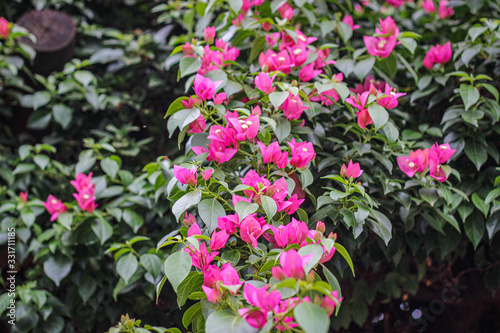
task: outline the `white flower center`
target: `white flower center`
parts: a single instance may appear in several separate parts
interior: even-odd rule
[[[91,197],[87,194],[84,194],[83,197],[84,199],[88,199]]]
[[[413,168],[415,165],[415,163],[413,162],[411,162],[408,164],[410,168]]]
[[[56,203],[57,205],[57,200],[53,199],[52,199],[51,203],[55,205]]]

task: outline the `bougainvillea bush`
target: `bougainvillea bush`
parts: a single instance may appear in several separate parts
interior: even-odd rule
[[[499,5],[493,1],[231,1],[160,2],[149,9],[157,24],[174,31],[166,44],[151,38],[162,47],[150,47],[165,57],[161,67],[177,77],[176,99],[163,106],[171,153],[139,170],[121,149],[129,140],[129,132],[112,127],[94,132],[100,139],[88,138],[76,164],[65,166],[46,157],[55,147],[48,145],[21,145],[18,161],[2,160],[6,182],[10,187],[0,211],[9,213],[1,229],[14,225],[37,233],[36,244],[27,235],[20,239],[39,267],[30,274],[42,283],[26,285],[21,300],[27,314],[56,329],[73,325],[84,330],[93,330],[71,306],[72,322],[62,307],[44,308],[47,298],[55,304],[61,286],[66,286],[92,307],[97,319],[104,307],[116,324],[119,316],[110,304],[119,297],[127,314],[109,332],[159,331],[228,332],[427,331],[482,331],[499,323],[493,314],[498,310],[500,278],[499,147]],[[143,309],[157,304],[156,309],[179,308],[178,319],[166,324]],[[59,183],[45,187],[29,179],[41,170],[60,170]],[[87,297],[108,280],[112,281],[109,302]],[[105,271],[105,279],[84,273],[87,268]],[[146,322],[171,329],[144,325],[133,317],[142,317]],[[80,254],[81,247],[92,248],[92,253]]]

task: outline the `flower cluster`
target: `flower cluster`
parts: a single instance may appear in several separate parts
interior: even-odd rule
[[[53,221],[57,219],[61,213],[67,212],[67,208],[63,202],[52,195],[49,195],[47,199],[43,204],[51,216],[50,221]]]
[[[454,11],[453,8],[448,8],[449,0],[440,0],[439,2],[438,9],[436,9],[435,4],[433,0],[425,0],[422,2],[422,6],[426,13],[429,14],[438,12],[439,17],[440,19],[444,19],[450,17],[454,15]]]
[[[95,202],[95,184],[92,183],[92,172],[87,175],[82,173],[78,173],[75,180],[70,182],[75,188],[78,192],[73,194],[74,198],[76,199],[79,206],[83,211],[93,212],[98,205]]]
[[[5,18],[1,17],[0,18],[0,37],[4,38],[2,39],[7,39],[8,36],[10,31],[9,23]]]
[[[431,148],[427,148],[423,150],[419,149],[414,152],[413,149],[410,153],[410,156],[397,157],[397,162],[401,170],[410,177],[413,177],[417,173],[423,175],[429,170],[429,176],[443,183],[447,179],[447,175],[442,166],[442,164],[447,162],[456,151],[456,150],[450,148],[449,143],[441,144],[435,143]]]
[[[364,85],[358,85],[356,89],[351,89],[355,94],[346,99],[346,102],[357,109],[356,115],[358,119],[358,125],[364,129],[368,125],[374,123],[368,111],[369,100],[369,96],[372,95],[376,97],[376,103],[381,106],[387,109],[391,109],[398,106],[398,98],[407,94],[405,93],[396,93],[396,88],[390,87],[388,83],[381,81],[375,81],[373,77],[368,76],[365,80]]]
[[[423,61],[424,66],[428,69],[432,69],[435,63],[439,64],[443,64],[447,62],[451,59],[452,54],[451,43],[447,42],[446,44],[440,45],[431,46],[425,57]]]
[[[393,17],[388,16],[385,20],[380,19],[380,29],[376,27],[376,32],[377,36],[365,36],[363,37],[365,45],[369,54],[375,56],[383,58],[387,58],[395,47],[397,43],[397,38],[399,34],[399,29],[392,18]]]

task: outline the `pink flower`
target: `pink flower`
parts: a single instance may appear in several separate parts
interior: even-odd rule
[[[204,276],[204,283],[202,288],[206,295],[208,300],[213,303],[218,303],[221,299],[221,295],[220,288],[221,284],[228,286],[236,286],[241,287],[239,276],[236,270],[232,267],[230,263],[225,263],[221,269],[214,265],[209,265],[205,271],[203,272]],[[232,294],[234,292],[228,291]]]
[[[219,254],[216,250],[215,252],[208,253],[206,245],[204,242],[200,242],[199,249],[197,251],[194,247],[188,246],[188,248],[182,249],[186,252],[192,257],[192,265],[202,270],[206,270],[208,266],[213,260],[213,258]]]
[[[266,292],[269,287],[268,285],[261,288],[257,288],[247,281],[244,288],[244,296],[247,301],[252,305],[256,307],[266,313],[270,311],[277,306],[278,306],[281,300],[281,295],[279,291],[275,290],[271,292]]]
[[[184,168],[180,166],[176,165],[174,165],[174,175],[178,181],[182,183],[183,184],[187,184],[192,186],[196,186],[197,185],[197,181],[198,175],[196,171],[198,167],[191,169]]]
[[[448,8],[449,1],[447,0],[440,0],[439,5],[439,18],[442,19],[453,16],[454,12],[455,11],[451,8]]]
[[[194,121],[189,124],[189,129],[188,133],[203,133],[206,128],[206,122],[204,117],[200,113],[200,116]]]
[[[90,213],[94,211],[97,206],[95,202],[96,197],[92,195],[94,195],[94,188],[92,187],[87,187],[77,193],[73,193],[73,195],[82,211],[87,211]]]
[[[281,34],[277,32],[276,33],[266,34],[265,38],[267,43],[268,43],[270,47],[273,47],[280,38],[281,36]]]
[[[298,93],[295,97],[290,91],[288,97],[285,101],[278,109],[283,110],[285,116],[288,120],[299,119],[303,111],[308,109],[311,107],[308,107],[304,106],[299,94]]]
[[[213,231],[210,242],[210,249],[212,250],[216,250],[220,249],[224,247],[229,237],[229,234],[224,230],[217,232]]]
[[[294,45],[286,49],[290,55],[291,63],[293,63],[294,67],[299,67],[303,65],[307,60],[311,51],[307,49],[307,45],[304,43],[299,43],[301,44]]]
[[[276,90],[276,87],[273,87],[273,81],[276,75],[275,73],[271,79],[268,74],[261,72],[255,77],[255,83],[257,88],[262,91],[268,95]]]
[[[291,149],[291,154],[292,156],[289,162],[291,166],[298,168],[306,167],[311,160],[315,159],[316,155],[314,148],[311,142],[299,142],[301,143],[296,142],[294,138],[288,143]]]
[[[282,52],[277,53],[271,50],[267,50],[265,54],[261,53],[259,57],[259,63],[263,71],[266,72],[280,71],[287,75],[291,72],[291,68],[295,64],[291,61],[289,53],[285,50],[281,51]]]
[[[386,0],[387,4],[394,7],[398,8],[404,5],[405,4],[405,0]]]
[[[208,44],[212,44],[214,41],[214,39],[216,34],[215,27],[208,27],[204,29],[204,39]]]
[[[391,109],[397,107],[398,105],[398,98],[402,96],[406,95],[406,93],[396,93],[394,88],[390,87],[386,82],[384,93],[384,96],[378,99],[377,100],[377,104],[387,109]]]
[[[272,24],[271,23],[266,21],[267,22],[262,22],[261,25],[262,29],[267,32],[271,30],[272,26]]]
[[[357,96],[351,96],[346,99],[347,103],[361,111],[367,108],[368,98],[370,94],[370,91],[366,91],[360,94],[358,92]]]
[[[251,140],[257,136],[260,124],[260,120],[258,116],[251,116],[245,119],[241,119],[229,117],[228,120],[229,122],[236,131],[236,139],[240,141]]]
[[[423,8],[427,14],[429,14],[436,11],[435,5],[433,0],[423,0],[422,5]]]
[[[6,18],[0,17],[0,35],[3,39],[7,39],[10,30],[9,26],[9,22],[5,19]]]
[[[269,225],[263,225],[255,218],[255,214],[251,214],[243,219],[240,225],[240,235],[242,240],[250,244],[255,248],[257,247],[257,240],[265,231],[269,229]],[[265,224],[265,219],[264,222]]]
[[[386,38],[380,37],[376,37],[364,36],[363,39],[368,52],[370,55],[377,56],[383,58],[388,58],[391,53],[394,48],[395,48],[397,40],[395,36],[390,36]]]
[[[340,171],[341,176],[354,179],[362,175],[363,171],[363,170],[360,169],[360,167],[359,163],[357,163],[353,164],[352,160],[350,160],[347,167],[346,167],[344,163],[341,168],[341,173]]]
[[[373,124],[373,121],[368,111],[368,109],[364,109],[356,113],[358,125],[361,127],[359,128],[365,129],[367,125]]]
[[[309,230],[306,223],[299,221],[292,217],[292,222],[286,225],[280,225],[278,228],[270,227],[273,232],[274,238],[267,238],[272,242],[279,246],[284,248],[292,244],[300,244],[307,239],[307,235]]]
[[[389,37],[397,37],[399,34],[399,29],[392,18],[392,17],[388,16],[385,20],[379,19],[381,29],[376,28],[376,33],[386,38]]]
[[[196,97],[192,97],[192,96],[187,100],[182,100],[181,102],[184,107],[184,108],[189,109],[193,108],[196,105],[198,105],[202,102]]]
[[[207,169],[201,172],[202,178],[206,181],[208,181],[212,175],[214,171],[214,169]]]
[[[288,162],[288,152],[282,152],[280,148],[279,143],[275,141],[266,147],[262,142],[258,142],[262,154],[263,162],[266,163],[271,163],[271,162],[275,163],[278,168],[281,169],[285,168]]]
[[[328,316],[332,315],[337,305],[341,302],[343,298],[339,298],[338,291],[334,290],[336,291],[332,291],[331,297],[327,296],[324,296],[322,302],[321,307],[327,312]]]
[[[442,64],[447,62],[451,59],[452,53],[451,44],[448,40],[448,42],[442,45],[431,46],[430,50],[427,53],[423,61],[424,66],[428,69],[432,69],[434,63]]]
[[[322,73],[322,70],[314,70],[314,63],[312,63],[303,67],[302,67],[299,73],[299,79],[304,82],[308,82],[309,81],[313,78]]]
[[[280,255],[280,267],[273,267],[271,271],[274,278],[278,280],[282,280],[283,275],[288,278],[303,279],[305,275],[304,267],[312,258],[313,254],[309,254],[302,257],[296,250],[292,249],[291,250],[284,252]]]
[[[192,45],[187,42],[182,46],[183,53],[186,55],[194,55],[194,48],[193,50]]]
[[[52,215],[50,221],[53,221],[57,219],[60,213],[66,212],[67,210],[66,206],[62,203],[63,202],[52,195],[49,195],[46,202],[43,202],[43,204],[49,213],[50,214]]]
[[[437,162],[442,164],[447,162],[456,151],[456,150],[450,148],[450,144],[446,143],[440,145],[436,142],[430,149],[429,154],[429,158],[431,159],[435,159]]]
[[[444,182],[447,178],[446,174],[442,168],[440,163],[438,162],[440,161],[435,158],[430,158],[429,163],[429,167],[430,167],[429,171],[429,175],[433,178],[434,178],[440,182]]]
[[[351,15],[348,15],[346,14],[343,19],[342,22],[350,26],[353,31],[358,29],[359,27],[360,29],[360,25],[354,25],[353,19]]]
[[[203,101],[209,100],[214,98],[217,87],[224,81],[213,81],[209,78],[207,78],[201,75],[197,74],[194,81],[194,90],[197,96]]]
[[[78,192],[82,191],[87,188],[90,188],[94,189],[96,185],[91,183],[92,179],[92,172],[87,175],[86,175],[82,173],[78,173],[75,180],[69,182],[75,187],[75,188]]]
[[[234,234],[236,231],[236,227],[239,227],[239,218],[237,214],[233,214],[235,215],[228,215],[224,217],[219,217],[218,220],[218,228],[222,230],[224,230],[230,235]]]
[[[284,3],[278,10],[278,11],[280,14],[282,19],[285,19],[289,21],[293,18],[293,8],[289,5],[286,3]]]
[[[221,93],[220,93],[215,96],[214,103],[215,105],[219,105],[226,101],[227,97],[225,92]]]
[[[28,192],[21,192],[19,195],[19,196],[23,202],[27,202]]]
[[[192,214],[188,214],[188,213],[186,210],[182,223],[183,221],[183,225],[187,226],[191,226],[195,224],[196,224],[196,219]]]
[[[189,237],[195,236],[197,235],[201,235],[201,231],[199,225],[197,223],[193,223],[188,230],[187,235]]]
[[[421,150],[419,149],[415,152],[411,151],[409,156],[403,156],[397,158],[398,165],[402,171],[410,177],[413,177],[415,173],[423,171],[428,167],[429,163],[429,149]]]
[[[295,213],[300,206],[305,200],[306,199],[299,199],[297,194],[293,194],[289,199],[290,200],[285,201],[283,205],[284,206],[284,210],[286,214],[291,215]]]

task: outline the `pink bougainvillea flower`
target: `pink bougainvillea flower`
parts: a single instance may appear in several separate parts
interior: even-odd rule
[[[341,176],[354,179],[362,175],[363,171],[363,170],[360,169],[360,167],[359,163],[357,163],[353,164],[352,160],[350,160],[347,167],[346,167],[344,163],[341,168],[340,174]]]
[[[193,223],[188,230],[187,234],[189,238],[190,237],[197,235],[201,235],[201,231],[199,225],[197,223]]]
[[[265,231],[269,229],[269,225],[265,224],[265,219],[263,224],[259,220],[255,218],[255,214],[251,214],[246,217],[241,221],[240,228],[240,236],[242,240],[250,244],[255,248],[257,247],[257,240]]]
[[[208,181],[212,175],[214,171],[214,169],[207,169],[201,172],[202,178],[206,181]]]
[[[189,227],[195,224],[196,224],[196,219],[192,214],[188,214],[188,212],[186,211],[182,222],[183,224],[184,225]]]
[[[215,36],[216,34],[215,27],[207,27],[204,29],[203,36],[204,34],[204,39],[208,44],[212,44],[214,41]]]
[[[28,194],[28,192],[20,192],[19,196],[20,198],[23,202],[27,202]]]
[[[225,231],[227,230],[222,230],[217,232],[215,230],[212,234],[210,242],[210,249],[213,250],[218,250],[224,247],[230,235]]]
[[[189,169],[176,165],[174,165],[174,175],[178,181],[182,183],[183,184],[187,184],[192,186],[196,186],[197,184],[198,175],[196,171],[198,167],[196,166],[195,168]]]
[[[355,96],[352,95],[346,99],[347,103],[361,111],[367,108],[367,106],[368,98],[370,94],[369,90]]]
[[[299,199],[297,194],[293,194],[284,204],[282,209],[280,206],[280,212],[283,208],[286,214],[291,215],[295,213],[300,206],[305,200],[306,199]]]
[[[447,176],[440,163],[438,159],[433,156],[429,160],[429,175],[440,182],[444,182],[447,178]]]
[[[311,142],[296,142],[294,138],[288,143],[291,149],[291,157],[289,161],[290,165],[297,168],[301,168],[306,166],[311,160],[315,159],[316,155],[314,148]]]
[[[294,67],[299,67],[303,65],[307,60],[311,51],[307,49],[307,45],[303,43],[295,45],[291,47],[287,47],[288,52],[290,55],[290,60],[294,65]]]
[[[266,290],[270,287],[268,285],[258,288],[247,282],[244,288],[244,297],[250,304],[267,313],[277,306],[278,306],[281,300],[281,296],[280,292],[276,290],[269,292]]]
[[[3,39],[7,39],[8,36],[10,31],[9,24],[9,23],[5,18],[1,17],[0,18],[0,35]]]
[[[316,70],[314,69],[315,63],[312,63],[303,67],[302,67],[299,73],[299,79],[304,82],[308,82],[309,81],[318,75],[322,73],[322,70]]]
[[[265,54],[261,53],[259,57],[259,63],[262,69],[262,71],[267,72],[280,71],[288,75],[291,71],[291,68],[294,67],[294,63],[291,61],[289,53],[285,50],[281,51],[282,52],[277,53],[271,50],[267,50]]]
[[[434,63],[443,64],[447,62],[451,59],[452,54],[451,43],[447,42],[446,44],[440,45],[431,46],[425,57],[423,61],[424,66],[428,69],[432,69],[434,64]]]
[[[192,45],[187,42],[182,46],[183,53],[186,55],[194,55],[194,50],[192,46]]]
[[[58,199],[52,195],[49,195],[45,203],[44,201],[43,204],[49,213],[50,214],[52,215],[50,221],[54,221],[58,218],[59,214],[67,211],[67,207],[63,204],[61,200]]]
[[[98,205],[95,202],[96,197],[92,195],[94,195],[94,188],[89,186],[76,193],[72,193],[82,211],[88,211],[89,213],[93,212]]]
[[[332,297],[326,296],[324,296],[322,302],[321,307],[327,312],[328,316],[332,315],[337,305],[341,302],[343,298],[339,298],[338,291],[334,290],[336,291],[332,291],[331,296]]]
[[[291,92],[289,92],[289,96],[279,108],[281,110],[283,110],[285,116],[288,120],[299,119],[303,112],[304,111],[310,108],[311,107],[304,106],[299,94],[298,93],[295,97]]]
[[[342,22],[350,26],[353,31],[358,29],[359,27],[360,29],[360,25],[354,25],[354,22],[352,16],[346,14],[342,20]]]
[[[200,116],[194,121],[189,124],[189,128],[188,133],[194,133],[192,134],[199,133],[203,133],[206,128],[206,122],[204,117],[200,113]]]
[[[251,140],[257,136],[260,124],[260,120],[258,116],[251,116],[245,119],[232,118],[227,118],[229,122],[236,131],[236,139],[240,141]]]
[[[269,46],[272,47],[276,44],[279,39],[280,39],[281,35],[280,33],[276,32],[277,33],[266,34],[265,39]]]
[[[279,12],[282,19],[285,19],[289,21],[293,18],[293,8],[285,2],[279,9],[278,7],[278,12]]]
[[[232,214],[234,215],[228,215],[224,217],[218,217],[218,225],[217,225],[219,229],[224,230],[230,235],[234,234],[236,231],[236,227],[239,227],[239,218],[237,214]]]
[[[241,287],[239,276],[236,270],[232,267],[230,263],[227,263],[222,266],[222,269],[214,265],[209,265],[205,271],[203,272],[204,276],[204,283],[202,287],[203,290],[206,294],[209,301],[213,303],[218,303],[221,299],[221,295],[220,288],[221,284],[227,286],[236,286]],[[230,290],[229,293],[233,294],[233,291]]]
[[[224,81],[213,81],[209,78],[205,77],[201,75],[197,74],[193,83],[194,90],[196,95],[203,101],[210,100],[214,98],[217,87]]]
[[[383,58],[387,58],[395,47],[397,41],[396,37],[392,36],[386,37],[388,38],[378,37],[364,36],[363,39],[368,52],[370,55],[377,56]]]
[[[271,162],[275,163],[278,168],[281,169],[285,168],[288,163],[288,152],[282,152],[278,142],[275,141],[266,147],[262,142],[258,142],[259,147],[261,151],[264,163],[271,163]]]
[[[398,8],[404,5],[406,1],[404,0],[386,0],[387,4],[394,7]]]
[[[294,297],[286,299],[280,302],[280,304],[276,307],[273,310],[275,314],[275,323],[282,323],[275,326],[280,331],[292,331],[291,329],[298,326],[300,325],[294,321],[294,316],[286,316],[287,314],[289,315],[291,310],[297,305],[303,302],[310,302],[310,300],[306,295],[301,302],[298,297]]]
[[[403,156],[397,158],[398,165],[402,171],[410,177],[413,177],[415,173],[423,171],[428,167],[429,163],[429,149],[422,150],[418,149],[416,152],[411,151],[409,156]]]
[[[198,105],[202,102],[196,97],[191,96],[188,100],[182,100],[181,103],[183,104],[184,108],[189,109],[193,108],[196,105]]]
[[[377,104],[387,109],[391,109],[397,107],[398,105],[398,98],[403,96],[407,94],[405,93],[396,93],[395,88],[390,87],[387,83],[385,85],[384,96],[380,98],[377,99]]]
[[[262,22],[261,25],[262,29],[267,32],[271,30],[272,26],[272,24],[270,22],[266,21],[267,22]]]
[[[436,12],[436,10],[435,5],[433,0],[423,0],[422,2],[422,6],[425,12],[428,14],[435,12]]]
[[[440,145],[436,142],[430,149],[429,154],[429,158],[431,159],[435,159],[438,163],[442,164],[447,162],[456,151],[455,149],[451,149],[450,144],[446,143]]]
[[[273,81],[277,74],[274,74],[271,79],[268,74],[261,72],[255,77],[255,83],[257,88],[262,91],[268,95],[276,90],[276,87],[273,87]]]
[[[400,33],[399,29],[392,18],[392,17],[388,16],[385,20],[379,19],[381,29],[376,28],[376,33],[382,37],[388,38],[389,37],[397,37]]]
[[[359,128],[365,129],[367,125],[373,124],[373,121],[368,111],[368,109],[363,109],[356,113],[358,125],[361,127]]]
[[[90,188],[94,189],[96,185],[91,183],[92,179],[92,172],[91,172],[87,175],[86,175],[82,173],[78,173],[75,180],[69,182],[75,187],[75,188],[78,192],[82,191],[87,188]]]
[[[309,229],[305,223],[292,218],[292,220],[289,224],[285,225],[281,225],[277,228],[272,226],[270,227],[273,232],[273,238],[269,237],[265,237],[270,241],[280,247],[284,248],[292,244],[300,244],[306,240],[308,233]]]
[[[227,97],[225,92],[224,92],[216,95],[214,99],[214,103],[215,105],[219,105],[226,101]]]
[[[191,256],[192,260],[192,265],[202,270],[206,270],[208,266],[219,253],[218,251],[213,252],[213,251],[209,254],[207,250],[206,244],[200,241],[199,250],[193,247],[189,246],[183,249],[186,252]]]
[[[440,19],[444,19],[448,17],[450,17],[454,15],[454,11],[452,8],[448,8],[449,1],[447,0],[440,0],[439,3],[439,17]]]
[[[267,320],[267,312],[266,312],[259,310],[254,310],[247,308],[243,308],[238,310],[238,312],[246,321],[252,327],[260,329],[261,328],[266,324]]]
[[[305,275],[304,267],[312,258],[313,254],[301,256],[296,250],[292,249],[285,252],[281,253],[280,258],[280,267],[273,267],[271,271],[274,278],[281,281],[284,275],[286,278],[303,279]]]

